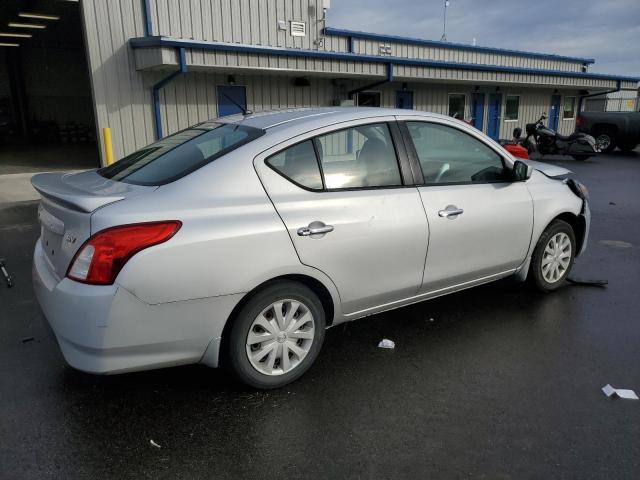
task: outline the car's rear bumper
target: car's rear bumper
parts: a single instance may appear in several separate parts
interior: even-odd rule
[[[151,305],[141,301],[127,290],[117,285],[99,286],[82,284],[66,278],[60,279],[53,273],[46,260],[39,240],[35,248],[32,274],[35,293],[43,312],[55,334],[65,359],[73,368],[92,373],[114,373],[163,367],[200,362],[210,343],[214,346],[214,352],[208,351],[206,363],[213,366],[217,365],[217,349],[224,325],[233,308],[241,298],[240,294]]]

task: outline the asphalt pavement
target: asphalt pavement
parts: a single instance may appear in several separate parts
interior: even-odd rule
[[[38,235],[35,201],[0,205],[0,257],[5,257],[16,286],[9,290],[0,283],[0,479],[161,478],[326,478],[635,479],[640,478],[640,401],[608,399],[600,390],[605,385],[640,390],[640,151],[625,154],[618,152],[587,161],[550,160],[573,170],[591,191],[593,220],[587,252],[574,265],[575,278],[609,280],[608,288],[568,286],[553,294],[542,295],[510,279],[331,328],[318,361],[302,379],[279,391],[257,392],[237,386],[224,371],[192,366],[113,376],[93,376],[68,368],[47,329],[31,288],[30,271],[32,249]],[[376,348],[382,337],[397,342],[394,351]]]

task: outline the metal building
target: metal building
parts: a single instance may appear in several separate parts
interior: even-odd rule
[[[470,121],[493,138],[509,138],[514,127],[535,121],[542,112],[548,112],[550,126],[565,134],[571,133],[584,96],[600,92],[637,89],[638,78],[590,73],[591,59],[466,45],[332,28],[326,21],[327,0],[81,0],[80,13],[94,109],[96,137],[101,138],[103,127],[111,128],[114,154],[116,159],[173,132],[203,120],[239,112],[238,104],[255,112],[263,110],[347,104],[402,107],[454,115]],[[99,143],[100,155],[104,163],[104,145]]]

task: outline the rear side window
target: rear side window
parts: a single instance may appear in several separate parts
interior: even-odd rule
[[[386,123],[380,123],[357,126],[317,137],[316,141],[318,153],[321,159],[322,169],[327,189],[397,186],[402,184],[395,148],[388,127]]]
[[[206,164],[259,137],[264,134],[263,130],[235,124],[224,124],[212,122],[207,122],[187,129],[165,138],[151,145],[133,153],[110,166],[98,170],[99,174],[111,180],[140,185],[160,185],[172,182],[200,168]]]
[[[266,163],[288,179],[299,185],[316,190],[326,189],[327,190],[393,186],[402,185],[396,152],[387,124],[380,123],[359,126],[341,130],[317,137],[297,144],[267,159]]]
[[[311,189],[323,189],[321,176],[312,140],[308,140],[286,149],[271,157],[267,160],[267,164],[295,183]]]

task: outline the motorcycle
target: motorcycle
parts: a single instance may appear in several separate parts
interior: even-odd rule
[[[528,149],[529,154],[536,152],[541,155],[568,155],[577,160],[585,160],[590,157],[595,155],[601,151],[597,146],[594,137],[583,133],[574,133],[568,136],[561,135],[544,125],[543,121],[548,117],[543,113],[539,120],[535,123],[526,124],[526,136],[524,140],[520,141],[521,129],[514,129],[514,136],[518,142]]]

